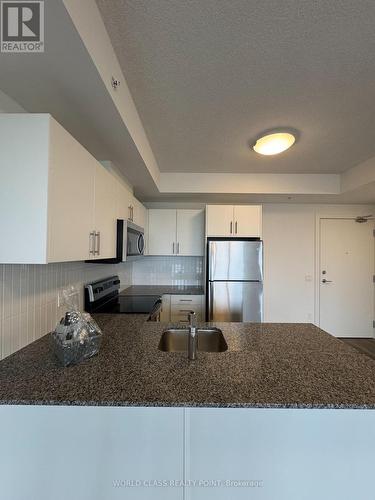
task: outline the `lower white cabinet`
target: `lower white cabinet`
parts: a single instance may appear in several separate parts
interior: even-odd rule
[[[375,435],[372,410],[285,409],[223,408],[194,408],[185,410],[185,439],[186,481],[193,485],[187,488],[185,494],[185,500],[276,500],[301,500],[334,499],[347,500],[371,498],[373,488],[373,466],[375,459]]]
[[[160,316],[160,321],[163,322],[170,322],[171,312],[171,296],[169,295],[163,295],[162,298],[162,306]]]
[[[0,466],[1,498],[16,500],[165,500],[183,500],[183,449],[184,443],[183,408],[94,407],[0,406]],[[180,485],[173,486],[163,485],[161,481],[180,481]]]
[[[205,321],[204,307],[205,303],[205,295],[163,295],[162,300],[162,305],[161,322],[168,322],[179,323],[186,326],[189,322],[189,318],[188,318],[190,311],[194,311],[196,315],[196,320],[199,322]]]
[[[348,500],[373,498],[373,465],[375,461],[375,437],[373,410],[325,409],[197,408],[20,406],[0,406],[0,467],[1,499],[24,500],[228,500],[302,500],[333,499]],[[223,382],[223,392],[228,389]]]

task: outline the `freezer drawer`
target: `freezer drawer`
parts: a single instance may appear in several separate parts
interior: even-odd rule
[[[211,281],[263,281],[262,261],[263,259],[262,241],[252,241],[231,239],[233,240],[215,240],[209,241],[208,248],[208,267],[209,271],[208,280]]]
[[[208,293],[208,317],[209,321],[236,322],[262,322],[263,302],[263,284],[259,282],[230,282],[209,282]]]

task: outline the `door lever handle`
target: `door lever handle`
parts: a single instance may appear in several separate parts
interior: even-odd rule
[[[323,279],[322,282],[322,283],[326,284],[324,283],[330,283],[334,282],[329,280]]]

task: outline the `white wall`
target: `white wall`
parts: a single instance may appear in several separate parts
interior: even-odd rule
[[[314,322],[316,313],[315,304],[316,269],[315,265],[316,243],[316,216],[345,216],[366,215],[374,212],[374,207],[363,205],[339,205],[265,204],[263,208],[263,232],[265,252],[264,313],[264,321],[269,322]]]

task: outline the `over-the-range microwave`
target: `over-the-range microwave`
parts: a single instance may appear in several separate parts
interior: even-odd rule
[[[117,232],[116,253],[116,257],[112,258],[89,260],[85,262],[100,263],[106,263],[110,264],[119,263],[142,258],[144,255],[145,240],[144,239],[144,229],[130,221],[122,219],[117,219]]]

